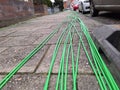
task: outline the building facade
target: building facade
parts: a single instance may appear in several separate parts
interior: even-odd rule
[[[63,0],[64,4],[64,9],[69,8],[70,7],[70,3],[74,0]]]
[[[28,18],[34,15],[34,10],[33,1],[31,0],[0,0],[0,23],[1,21],[0,26],[6,26],[6,24],[10,24],[20,20],[24,18]]]
[[[0,0],[0,27],[6,26],[20,21],[23,20],[28,19],[35,15],[35,14],[37,15],[41,15],[48,14],[48,10],[47,6],[42,3],[44,3],[43,0]],[[69,7],[70,4],[72,0],[59,0],[62,1],[62,8],[63,6],[63,1],[64,3],[64,9]]]

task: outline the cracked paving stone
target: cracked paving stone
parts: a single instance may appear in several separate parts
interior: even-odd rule
[[[1,73],[6,72],[10,72],[23,58],[33,50],[35,46],[22,46],[18,47],[12,47],[6,50],[0,54],[0,67],[1,65],[0,70]],[[32,57],[20,70],[21,71],[17,71],[20,72],[30,73],[34,72],[34,71],[39,63],[46,52],[49,46],[47,44],[45,47],[40,50],[37,54],[34,54],[36,55]]]

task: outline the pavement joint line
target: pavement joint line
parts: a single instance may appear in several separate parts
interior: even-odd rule
[[[51,43],[53,44],[44,44],[47,45],[56,45],[56,43]],[[64,43],[61,43],[62,46]],[[67,43],[68,46],[70,43]]]
[[[19,72],[13,76],[18,75],[27,75],[25,74],[34,75],[47,75],[49,73],[37,73],[29,72],[25,72],[21,73],[23,72]],[[96,74],[92,73],[78,73],[79,77],[81,75],[90,75],[94,76]],[[7,73],[0,73],[0,75],[5,75],[9,73]],[[51,75],[58,75],[58,73],[51,73]],[[68,75],[72,75],[72,73],[68,73]],[[64,74],[65,74],[65,73],[64,72]]]
[[[6,49],[0,52],[0,54],[5,51],[9,49],[8,46]]]
[[[4,46],[0,46],[1,47],[15,47],[26,46],[34,46],[39,44],[30,44],[28,45],[14,45]],[[45,45],[47,45],[46,43]]]
[[[17,32],[15,31],[13,32],[12,32],[6,35],[5,37],[6,37],[11,34]]]
[[[36,67],[33,72],[34,73],[35,73],[41,64],[41,63],[46,55],[46,54],[49,50],[50,49],[50,45],[47,45],[48,47],[44,54],[36,66]]]
[[[3,36],[6,37],[17,37],[26,36],[26,37],[31,35],[22,35],[10,36],[6,35],[8,36]]]
[[[39,38],[38,36],[37,39],[36,39],[31,43],[35,43]]]

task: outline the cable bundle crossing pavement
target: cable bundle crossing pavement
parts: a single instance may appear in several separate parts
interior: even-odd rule
[[[59,30],[63,25],[64,24],[66,24],[66,26],[59,37],[56,44],[51,60],[51,62],[47,77],[44,85],[44,89],[42,90],[48,90],[50,81],[50,79],[53,67],[59,51],[60,46],[62,45],[62,41],[64,41],[63,46],[62,54],[61,57],[60,62],[57,79],[56,78],[55,90],[67,90],[68,72],[68,67],[70,62],[69,59],[71,56],[72,74],[72,86],[73,90],[77,90],[77,81],[78,67],[80,58],[81,48],[83,48],[90,65],[94,73],[99,84],[101,90],[119,90],[119,88],[114,79],[100,55],[89,33],[87,28],[79,17],[77,13],[75,12],[74,12],[68,17],[67,21],[64,22],[55,30],[45,39],[32,51],[11,71],[1,82],[0,80],[0,90],[1,90],[8,81],[16,74],[18,70],[20,70],[25,63],[29,61],[31,57],[32,57],[39,51],[43,48],[46,43],[54,36],[54,34],[58,32]],[[76,57],[73,45],[73,44],[75,33],[79,37],[79,41],[77,44],[77,52]],[[88,43],[89,47],[91,53],[89,54],[85,45],[83,39],[84,35]],[[78,27],[78,24],[80,29],[76,28]]]

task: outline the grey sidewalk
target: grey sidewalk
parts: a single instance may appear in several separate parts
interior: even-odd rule
[[[18,64],[28,53],[32,50],[47,36],[63,21],[64,21],[66,17],[70,14],[70,11],[67,11],[57,14],[40,17],[34,18],[30,20],[24,22],[8,27],[4,28],[0,30],[0,80]],[[4,90],[43,90],[44,83],[46,78],[50,63],[50,62],[52,55],[53,49],[54,49],[57,38],[61,31],[59,31],[45,46],[42,50],[41,50],[25,64],[22,68],[8,83],[3,89]],[[78,90],[99,90],[99,86],[98,85],[95,77],[89,65],[88,66],[88,62],[84,52],[82,51],[82,56],[80,61],[79,62],[79,68],[78,73],[77,84]],[[58,71],[60,58],[59,56],[62,52],[62,50],[60,49],[61,51],[59,51],[57,59],[55,63],[54,68],[52,72],[53,73],[50,82],[49,90],[54,90],[55,83]],[[100,27],[102,24],[101,24],[86,17],[82,15],[80,15],[81,18],[85,23],[91,32],[94,28]],[[69,71],[68,90],[72,90],[72,77],[71,68]],[[76,42],[74,43],[77,43],[77,39]]]

